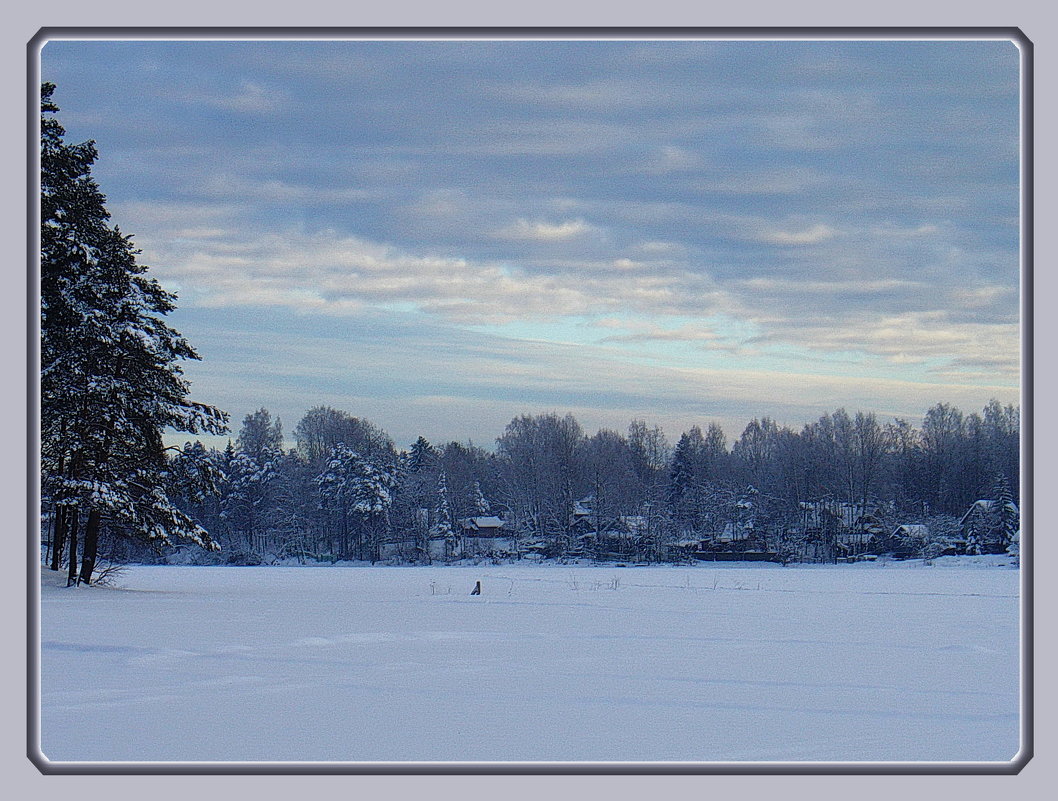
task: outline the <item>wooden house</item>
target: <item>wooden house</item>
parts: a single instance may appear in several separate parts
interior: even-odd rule
[[[517,552],[517,546],[513,532],[509,530],[503,520],[495,516],[480,516],[458,520],[459,542],[459,558],[514,556]]]

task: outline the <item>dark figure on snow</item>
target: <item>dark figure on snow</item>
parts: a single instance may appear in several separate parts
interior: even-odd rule
[[[481,582],[477,581],[474,588],[471,593],[471,595],[481,595]]]

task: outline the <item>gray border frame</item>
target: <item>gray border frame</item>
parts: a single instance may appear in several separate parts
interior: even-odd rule
[[[27,161],[27,575],[27,659],[26,756],[43,775],[738,775],[957,775],[1018,774],[1034,756],[1034,532],[1033,451],[1034,416],[1033,343],[1034,232],[1033,43],[1018,27],[450,27],[43,27],[27,42],[26,133]],[[247,40],[366,39],[500,39],[686,39],[865,40],[1008,39],[1021,53],[1020,112],[1021,136],[1020,190],[1021,210],[1021,522],[1021,751],[1008,762],[365,762],[51,762],[40,750],[39,444],[39,114],[40,50],[50,39],[75,38],[81,40],[143,39]]]

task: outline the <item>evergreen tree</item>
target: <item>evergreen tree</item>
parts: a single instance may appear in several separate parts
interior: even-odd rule
[[[990,527],[983,504],[974,502],[964,523],[965,550],[968,555],[980,555],[983,551]]]
[[[451,531],[452,523],[448,494],[447,481],[446,473],[442,470],[439,475],[436,490],[437,502],[435,511],[438,530]]]
[[[104,197],[90,174],[97,155],[93,142],[70,146],[62,140],[66,132],[51,115],[58,110],[51,99],[55,86],[44,83],[41,93],[41,456],[43,500],[55,507],[55,548],[52,565],[57,569],[62,545],[67,546],[70,582],[92,580],[101,528],[160,545],[176,536],[209,548],[216,547],[209,534],[173,504],[166,490],[167,463],[161,433],[167,428],[189,433],[226,431],[227,415],[212,407],[190,401],[179,361],[199,358],[186,340],[160,319],[174,308],[175,297],[146,275],[130,239],[110,225]],[[77,535],[83,526],[82,564],[77,571]]]
[[[436,490],[435,524],[432,531],[445,538],[445,549],[447,558],[453,558],[456,553],[456,537],[453,525],[448,494],[447,479],[446,472],[442,469],[439,474]]]
[[[381,557],[381,543],[389,523],[389,511],[393,504],[394,493],[397,485],[394,469],[390,466],[380,465],[365,459],[360,459],[355,464],[355,474],[352,489],[353,504],[352,509],[359,516],[366,535],[371,562],[378,561]]]
[[[696,448],[701,446],[702,436],[700,428],[694,425],[691,430],[682,434],[674,450],[670,472],[668,494],[669,503],[674,507],[678,507],[682,499],[691,486],[695,478]]]
[[[344,558],[350,554],[350,515],[354,492],[353,483],[360,458],[357,454],[340,442],[333,448],[325,470],[314,479],[323,506],[331,511],[337,518],[339,525],[340,543],[338,551],[340,556]]]
[[[479,481],[474,481],[470,496],[470,506],[476,516],[488,516],[491,512],[491,507],[482,490]]]
[[[430,515],[434,504],[434,494],[440,453],[421,435],[407,452],[402,452],[399,457],[397,475],[398,484],[392,511],[392,522],[394,529],[399,534],[397,549],[411,559],[426,563],[430,562],[429,545]]]
[[[436,464],[439,454],[425,437],[419,436],[416,441],[411,447],[406,460],[407,473],[416,474],[429,469]]]
[[[276,453],[263,452],[260,462],[249,454],[240,450],[236,452],[228,467],[228,493],[225,499],[223,517],[232,532],[235,546],[242,552],[237,558],[244,561],[249,556],[259,557],[263,555],[265,535],[270,525],[273,508],[271,501],[271,487],[276,475],[276,466],[280,456]]]
[[[992,494],[993,501],[992,512],[994,529],[1000,546],[1006,551],[1015,539],[1020,527],[1019,509],[1011,491],[1009,483],[1004,475],[998,474],[993,485]]]
[[[340,442],[334,449],[326,469],[315,480],[321,498],[337,511],[342,533],[342,555],[349,555],[349,533],[356,535],[355,555],[359,560],[364,558],[365,538],[371,561],[378,561],[383,530],[387,524],[397,485],[395,471],[391,466],[380,466],[364,458]]]

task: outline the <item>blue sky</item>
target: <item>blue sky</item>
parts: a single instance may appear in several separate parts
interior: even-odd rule
[[[915,420],[937,401],[979,410],[991,397],[1016,404],[1019,396],[1019,51],[1010,41],[92,41],[49,41],[41,52],[41,78],[53,82],[70,140],[95,139],[101,155],[94,171],[118,226],[133,236],[154,276],[181,298],[172,320],[204,357],[186,368],[196,398],[229,410],[235,423],[261,405],[282,417],[287,435],[307,408],[324,403],[372,420],[405,446],[419,435],[490,445],[515,414],[571,410],[588,430],[625,427],[634,416],[661,425],[672,440],[692,425],[717,420],[733,439],[751,418],[767,415],[796,427],[840,406]]]

